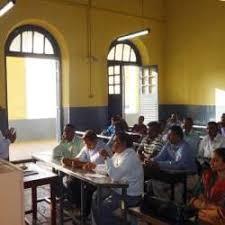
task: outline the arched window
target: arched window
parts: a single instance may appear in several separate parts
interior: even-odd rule
[[[107,59],[108,61],[108,94],[111,95],[116,95],[121,94],[121,82],[122,78],[121,75],[122,71],[122,66],[127,65],[134,65],[141,66],[141,58],[138,50],[134,44],[132,42],[128,41],[124,41],[122,42],[113,42],[111,45],[108,55]]]
[[[36,57],[59,58],[60,54],[59,48],[56,41],[52,35],[49,32],[42,28],[38,26],[32,25],[24,25],[26,26],[21,26],[14,30],[10,35],[7,41],[5,50],[7,56],[13,56]]]

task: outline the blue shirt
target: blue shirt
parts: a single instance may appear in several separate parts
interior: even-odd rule
[[[107,129],[106,131],[108,136],[110,136],[114,134],[115,132],[115,126],[114,125],[110,125]]]
[[[198,134],[193,130],[191,130],[188,134],[184,132],[184,140],[190,145],[191,149],[193,152],[194,156],[197,156],[198,155],[198,151],[200,140],[200,138]]]
[[[175,170],[187,170],[195,172],[197,171],[197,169],[193,152],[190,147],[186,142],[182,140],[181,142],[175,145],[168,142],[157,156],[153,158],[153,161],[157,162],[159,165],[160,169],[161,169],[169,170],[167,169]]]

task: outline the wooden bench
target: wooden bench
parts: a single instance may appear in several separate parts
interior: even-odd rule
[[[145,214],[140,211],[140,207],[130,207],[132,208],[128,208],[128,215],[139,220],[141,222],[143,222],[147,224],[148,225],[174,225],[174,222],[170,222],[165,220],[165,219],[157,217],[147,214]],[[191,221],[186,221],[188,222],[183,223],[183,225],[194,225],[195,223]],[[134,225],[134,223],[131,224]],[[138,225],[138,223],[135,224]]]
[[[128,214],[133,217],[137,218],[139,221],[147,223],[149,225],[172,225],[172,224],[165,222],[164,221],[150,215],[144,214],[140,211],[140,207],[133,207],[128,209]]]

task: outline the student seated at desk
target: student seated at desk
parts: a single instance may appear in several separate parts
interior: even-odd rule
[[[135,133],[138,133],[142,135],[146,135],[147,133],[147,128],[145,124],[144,123],[144,116],[139,116],[138,121],[138,123],[134,125],[131,131]]]
[[[208,133],[202,140],[199,147],[199,153],[198,153],[200,157],[211,158],[211,156],[213,152],[214,149],[220,148],[224,148],[225,146],[225,137],[222,136],[219,132],[218,126],[216,122],[212,121],[210,122],[208,122],[207,129],[207,133]]]
[[[162,140],[162,136],[160,133],[160,125],[157,121],[153,121],[149,123],[148,124],[148,133],[142,140],[140,146],[139,146],[137,151],[141,160],[144,161],[145,159],[149,159],[157,155],[161,150],[164,145],[164,141]]]
[[[183,125],[184,139],[190,146],[193,152],[195,157],[197,157],[198,153],[199,144],[200,142],[200,138],[198,134],[193,130],[193,121],[191,117],[186,117],[183,121]]]
[[[102,130],[104,131],[100,134],[107,136],[111,136],[115,134],[115,124],[120,121],[120,117],[116,116],[112,116],[111,119],[111,123],[109,127],[105,130]]]
[[[197,172],[197,168],[194,157],[193,152],[190,147],[183,139],[183,132],[181,126],[174,126],[170,127],[168,134],[168,143],[164,146],[159,154],[155,157],[151,159],[145,161],[144,169],[145,175],[145,179],[147,180],[151,179],[153,173],[157,173],[157,171],[162,170],[186,170],[194,172]],[[170,185],[159,181],[153,180],[152,183],[153,193],[158,197],[169,199],[170,193]],[[192,188],[195,184],[197,180],[197,176],[190,176],[188,180],[188,188]],[[176,194],[175,198],[179,203],[182,199],[181,195],[181,189],[180,191],[181,186],[177,186]]]
[[[10,144],[15,142],[16,138],[16,133],[14,128],[10,128],[9,130],[7,129],[4,134],[4,136],[0,130],[0,159],[10,160],[9,159],[9,146]]]
[[[111,157],[104,149],[101,153],[105,160],[106,169],[109,176],[115,181],[124,181],[128,182],[129,186],[127,189],[127,195],[125,200],[128,207],[137,206],[140,202],[143,192],[143,168],[141,162],[138,157],[132,146],[132,142],[128,134],[124,133],[117,133],[115,137],[112,149],[115,154]],[[106,225],[113,225],[120,224],[117,218],[114,214],[115,210],[121,208],[121,202],[122,198],[120,189],[113,189],[110,193],[106,194],[103,198],[104,198],[101,208],[101,214],[99,219],[97,212],[97,199],[93,195],[92,207],[93,217],[97,225],[103,224]]]
[[[73,159],[69,158],[65,158],[61,161],[66,165],[84,169],[91,169],[89,165],[92,163],[97,164],[103,164],[104,162],[104,157],[99,153],[104,149],[107,151],[109,155],[111,155],[109,147],[101,140],[98,139],[96,134],[95,132],[91,130],[87,130],[83,136],[83,140],[85,144],[85,145],[81,150],[79,154]],[[70,178],[67,182],[67,190],[69,194],[69,199],[72,203],[76,204],[76,206],[80,208],[81,204],[80,180],[70,177]],[[92,196],[92,193],[96,190],[94,189],[96,188],[89,184],[87,184],[85,190],[86,202],[85,206],[86,206],[85,212],[84,213],[88,216],[90,212],[90,208]]]
[[[75,158],[75,156],[77,156],[83,146],[81,138],[75,135],[75,127],[71,124],[66,124],[63,131],[62,139],[59,145],[54,148],[53,151],[53,157],[56,159],[60,160],[63,158]]]
[[[203,222],[198,224],[225,225],[225,148],[219,148],[213,151],[211,162],[211,169],[204,171],[202,175],[201,183],[198,189],[197,197],[191,198],[190,204],[195,208],[199,210],[198,217]]]
[[[122,132],[126,132],[124,129],[124,127],[122,123],[120,122],[116,122],[114,126],[115,126],[115,133],[112,135],[107,143],[107,146],[111,149],[113,145],[114,139],[117,133]]]

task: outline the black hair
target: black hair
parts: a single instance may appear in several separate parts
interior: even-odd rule
[[[183,131],[181,127],[176,125],[174,125],[170,127],[169,130],[171,130],[173,132],[182,139],[183,139]]]
[[[127,148],[129,148],[133,146],[133,142],[130,136],[131,135],[129,135],[124,132],[120,132],[116,133],[116,135],[120,141],[121,143],[125,144]]]
[[[125,132],[125,129],[123,124],[119,121],[118,121],[114,124],[115,128],[115,132],[116,134],[120,132]]]
[[[160,126],[159,122],[156,121],[152,121],[148,123],[147,126],[150,127],[154,126],[159,128]]]
[[[215,121],[211,121],[207,123],[208,126],[213,125],[217,127],[217,123]]]
[[[72,129],[75,130],[75,126],[72,124],[69,123],[64,126]]]
[[[185,120],[189,121],[193,126],[193,119],[191,117],[187,117],[183,119]]]
[[[91,141],[93,141],[97,140],[97,136],[95,132],[92,130],[86,130],[83,136],[83,139],[87,139]]]
[[[225,148],[218,148],[214,150],[215,155],[216,153],[221,159],[222,157],[223,162],[225,162]]]

